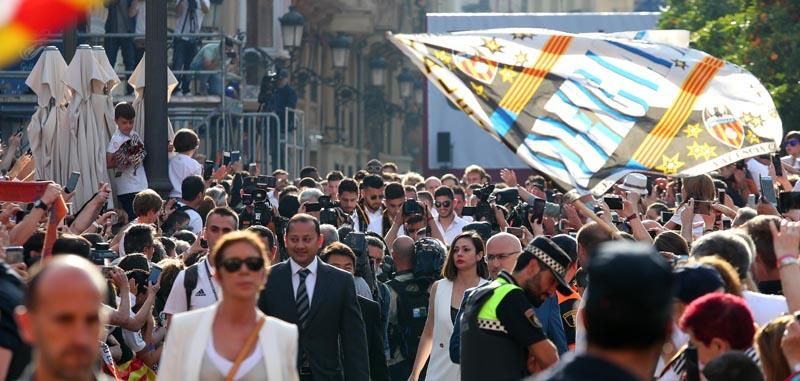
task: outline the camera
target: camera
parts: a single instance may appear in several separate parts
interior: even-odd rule
[[[361,277],[366,280],[371,290],[375,290],[377,286],[373,268],[373,264],[368,252],[368,247],[366,239],[366,234],[362,232],[357,232],[353,231],[346,235],[342,241],[346,245],[351,248],[356,255],[355,271],[355,275]]]
[[[403,204],[402,208],[402,212],[404,216],[409,216],[417,214],[423,214],[423,209],[421,205],[417,201],[413,199],[407,199]]]
[[[509,205],[514,206],[519,203],[519,191],[515,188],[508,188],[495,193],[495,205]]]
[[[106,260],[111,261],[118,258],[118,254],[110,249],[110,244],[102,242],[97,242],[91,250],[89,259],[94,265],[102,266],[106,264]]]
[[[243,192],[241,200],[244,206],[245,206],[240,215],[240,229],[244,229],[250,226],[257,225],[267,226],[273,220],[272,207],[268,197],[268,189],[270,184],[275,185],[275,178],[270,176],[262,176],[256,177],[252,176],[244,177],[242,188]]]
[[[493,231],[499,231],[499,226],[496,219],[494,211],[489,202],[493,192],[494,192],[495,186],[490,184],[483,188],[475,189],[472,194],[480,200],[475,207],[473,216],[475,221],[486,221],[490,223]]]

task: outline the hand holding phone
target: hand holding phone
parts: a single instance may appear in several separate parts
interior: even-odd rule
[[[74,192],[76,188],[81,175],[81,173],[76,171],[75,172],[71,172],[68,182],[65,188],[64,187],[64,192],[69,194],[70,193]]]
[[[712,208],[711,201],[707,201],[695,200],[694,202],[694,206],[693,210],[694,214],[707,215],[711,215]]]
[[[515,236],[518,238],[522,239],[524,237],[524,233],[522,228],[520,227],[506,227],[506,232]]]

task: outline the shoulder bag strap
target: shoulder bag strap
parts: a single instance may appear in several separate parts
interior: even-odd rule
[[[255,344],[259,335],[260,330],[266,320],[266,317],[262,316],[260,320],[257,323],[255,327],[248,337],[244,345],[238,354],[234,362],[232,367],[225,378],[225,381],[233,381],[242,363]]]

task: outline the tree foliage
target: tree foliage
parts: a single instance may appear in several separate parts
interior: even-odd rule
[[[659,25],[662,29],[685,29],[692,32],[692,47],[739,65],[751,72],[761,81],[770,92],[781,116],[785,130],[798,129],[794,122],[800,118],[800,1],[794,0],[667,0],[667,8],[662,14]]]

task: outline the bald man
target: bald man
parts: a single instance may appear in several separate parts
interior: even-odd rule
[[[101,374],[95,374],[100,342],[103,338],[103,329],[104,319],[101,313],[102,300],[106,292],[105,280],[95,266],[85,259],[73,255],[57,256],[45,264],[38,273],[33,276],[26,291],[24,307],[20,307],[16,314],[22,338],[34,348],[36,354],[34,362],[18,380],[67,380],[76,381],[111,380]]]
[[[425,183],[425,188],[429,193],[434,194],[435,190],[440,186],[442,185],[442,183],[439,178],[433,176],[426,179],[424,185]]]
[[[488,266],[491,279],[496,279],[502,270],[504,270],[510,273],[516,264],[517,258],[522,251],[521,242],[517,237],[511,234],[503,232],[493,236],[486,242],[486,259]]]

